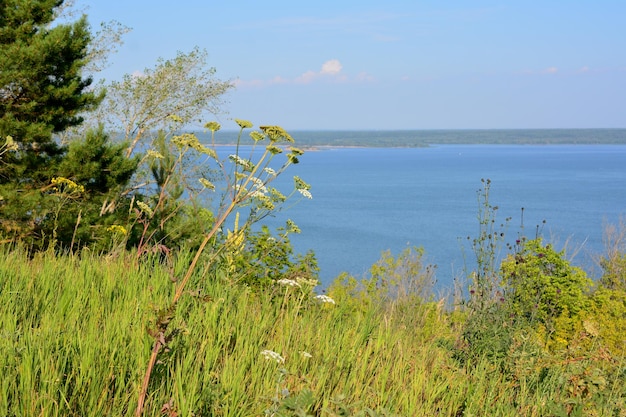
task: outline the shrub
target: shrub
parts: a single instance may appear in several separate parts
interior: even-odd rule
[[[558,252],[550,245],[544,245],[541,238],[526,241],[522,239],[518,241],[517,250],[512,254],[508,255],[501,265],[502,282],[506,303],[516,322],[545,329],[548,339],[557,336],[564,339],[574,335],[569,331],[581,314],[589,309],[588,291],[592,288],[592,282],[581,268],[572,266],[564,257],[564,251]]]

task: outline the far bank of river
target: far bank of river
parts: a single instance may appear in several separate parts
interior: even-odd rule
[[[440,144],[495,144],[514,145],[518,144],[535,145],[576,144],[626,144],[626,129],[509,129],[505,130],[493,129],[483,130],[410,130],[352,131],[289,131],[296,141],[296,146],[303,148],[326,147],[424,147]],[[216,144],[235,144],[237,139],[238,131],[230,130],[216,132],[215,138]],[[210,134],[205,132],[195,132],[201,141],[209,143],[211,139]],[[251,142],[246,133],[254,129],[244,131],[242,143],[246,144]]]

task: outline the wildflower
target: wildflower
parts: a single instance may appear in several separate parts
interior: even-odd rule
[[[296,280],[299,284],[306,286],[314,287],[318,285],[319,283],[320,282],[316,279],[309,279],[301,277],[297,277]]]
[[[203,154],[207,155],[213,159],[216,160],[218,159],[217,154],[214,149],[207,147],[203,145],[198,142],[193,148],[197,151]]]
[[[84,192],[85,190],[83,186],[78,184],[71,180],[63,177],[56,177],[51,179],[51,184],[54,186],[53,189],[58,192],[60,188],[69,193],[77,192],[80,193]]]
[[[287,197],[282,194],[281,192],[274,188],[269,187],[269,190],[272,201],[281,203],[286,201]]]
[[[299,234],[301,231],[300,229],[292,220],[289,219],[286,221],[287,231],[289,233]]]
[[[272,154],[273,155],[279,154],[283,152],[284,151],[280,148],[271,144],[266,147],[266,150]]]
[[[277,283],[278,284],[282,286],[300,287],[300,284],[294,280],[288,279],[283,278],[283,279],[278,280]]]
[[[19,145],[15,142],[12,136],[7,136],[5,141],[5,145],[6,151],[16,151],[19,149]]]
[[[300,156],[304,154],[304,151],[298,148],[292,147],[291,146],[290,151],[295,155],[296,155]]]
[[[252,139],[256,142],[260,141],[266,138],[265,137],[262,133],[261,133],[257,131],[254,131],[249,134]]]
[[[246,195],[248,192],[248,190],[240,184],[235,184],[234,187],[235,193],[238,195],[243,194],[241,195]]]
[[[127,235],[127,231],[123,226],[119,225],[110,225],[106,230],[111,233],[115,235]]]
[[[287,155],[287,160],[288,158],[289,163],[294,164],[298,164],[299,162],[299,160],[295,154],[291,153]]]
[[[267,360],[272,360],[277,362],[278,363],[284,363],[285,359],[279,354],[278,353],[271,350],[263,350],[262,352],[261,350],[261,355]]]
[[[180,148],[187,146],[187,147],[191,147],[191,145],[194,140],[197,141],[197,139],[194,135],[187,133],[188,134],[177,135],[172,137],[171,142]]]
[[[250,179],[251,182],[255,184],[256,190],[262,193],[266,193],[267,191],[267,189],[264,184],[263,181],[256,177],[251,176]]]
[[[199,181],[205,188],[212,190],[215,190],[215,186],[211,182],[204,178],[199,178],[198,182]]]
[[[169,115],[168,118],[169,119],[173,122],[176,123],[183,123],[183,121],[181,117],[177,115]]]
[[[148,217],[152,217],[153,215],[153,210],[145,203],[141,201],[137,201],[136,203],[140,210],[142,212],[148,216]]]
[[[255,189],[250,192],[249,196],[252,198],[262,199],[263,197],[267,197],[266,196],[261,190],[257,189]]]
[[[254,168],[254,164],[249,160],[244,159],[240,157],[241,156],[235,154],[231,154],[230,156],[229,154],[229,159],[235,163],[236,165],[240,165],[246,171],[252,171]]]
[[[303,181],[300,177],[296,176],[293,177],[294,180],[295,188],[298,189],[310,190],[311,186],[307,183]]]
[[[221,126],[218,122],[212,121],[213,122],[209,122],[204,125],[205,128],[212,131],[212,132],[219,131],[221,127]]]
[[[334,304],[332,305],[336,304],[334,300],[330,297],[325,295],[318,295],[313,298],[316,300],[323,303]]]
[[[302,196],[306,197],[304,198],[312,199],[312,195],[309,190],[303,189],[298,189],[298,190]]]
[[[250,121],[239,119],[234,119],[235,122],[239,125],[241,129],[249,128],[253,127],[253,125]]]
[[[147,156],[152,158],[159,159],[164,159],[164,156],[160,153],[151,149],[150,148],[147,152]]]
[[[270,141],[275,142],[284,140],[290,142],[294,142],[293,138],[282,128],[279,126],[260,126],[260,129],[269,137]]]
[[[299,352],[302,356],[303,357],[309,359],[307,358],[312,358],[312,355],[309,353],[305,351],[301,351]]]
[[[269,176],[274,177],[277,175],[276,171],[270,167],[265,167],[264,170]]]
[[[266,195],[257,191],[252,193],[252,197],[256,197],[260,202],[261,208],[266,209],[264,210],[272,211],[275,209],[275,205],[273,201]]]

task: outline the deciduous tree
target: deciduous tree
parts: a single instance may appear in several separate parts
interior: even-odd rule
[[[200,120],[204,112],[216,113],[222,103],[222,97],[234,85],[228,81],[222,81],[215,78],[215,68],[207,68],[206,62],[207,52],[196,48],[189,53],[179,53],[174,59],[168,60],[160,59],[154,69],[145,69],[142,73],[126,74],[122,81],[115,81],[107,86],[107,95],[99,111],[100,118],[110,130],[122,133],[125,140],[130,142],[127,152],[127,157],[131,155],[141,141],[152,133],[186,125],[195,120]]]

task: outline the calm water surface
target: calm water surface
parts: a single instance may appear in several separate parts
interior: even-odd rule
[[[397,254],[409,245],[423,246],[429,263],[437,265],[438,288],[451,287],[453,277],[462,273],[465,264],[463,252],[471,259],[466,237],[477,235],[478,191],[482,178],[491,180],[491,204],[499,206],[498,221],[512,216],[506,232],[512,241],[520,231],[522,206],[524,210],[524,233],[533,238],[539,224],[543,236],[561,248],[567,243],[567,254],[578,252],[574,262],[592,271],[594,255],[602,251],[602,235],[604,222],[616,223],[626,212],[626,145],[565,145],[547,146],[525,145],[442,145],[425,148],[341,148],[307,152],[286,176],[298,175],[312,185],[313,200],[302,201],[269,223],[278,226],[287,218],[293,219],[302,229],[302,234],[291,237],[297,252],[314,249],[320,265],[322,282],[326,285],[343,270],[361,277],[380,256],[381,251],[388,249]],[[284,187],[292,186],[289,180]]]

